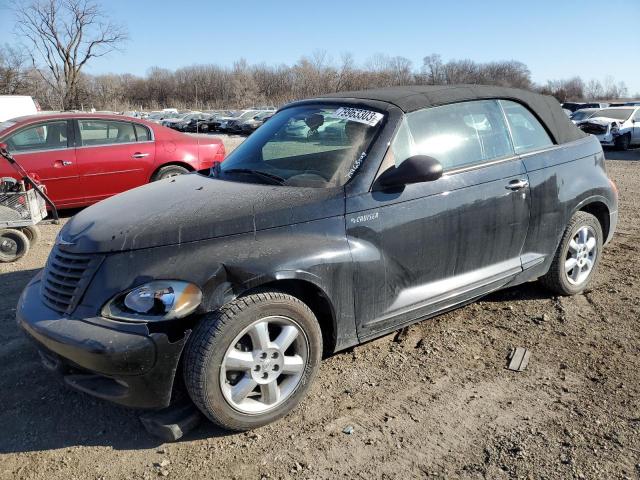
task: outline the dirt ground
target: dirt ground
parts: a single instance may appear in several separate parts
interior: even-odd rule
[[[495,293],[476,303],[326,359],[308,397],[291,415],[276,423],[246,434],[231,434],[204,423],[178,443],[164,444],[145,433],[135,412],[106,403],[66,388],[41,367],[37,353],[15,326],[14,316],[17,299],[24,285],[43,266],[59,226],[44,226],[44,239],[24,260],[0,268],[0,479],[149,479],[158,477],[200,479],[357,478],[544,478],[631,479],[640,477],[640,293],[638,268],[640,237],[640,150],[625,153],[609,152],[608,170],[620,189],[620,222],[614,240],[606,249],[596,281],[588,293],[569,298],[556,298],[534,283]],[[532,353],[528,368],[519,374],[505,369],[506,357],[512,346],[528,347]],[[342,433],[347,426],[354,427],[351,434]]]

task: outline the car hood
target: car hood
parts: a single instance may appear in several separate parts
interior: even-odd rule
[[[63,228],[57,241],[64,244],[67,251],[81,253],[115,252],[170,245],[177,245],[224,236],[252,232],[344,214],[344,189],[304,188],[233,182],[214,179],[194,173],[159,181],[128,191],[105,200],[85,209],[72,218]]]
[[[620,124],[624,123],[624,122],[620,120],[607,117],[591,117],[589,118],[584,120],[579,123],[588,123],[606,126],[610,125],[612,123]]]

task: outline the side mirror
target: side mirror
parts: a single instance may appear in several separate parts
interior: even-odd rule
[[[374,189],[378,190],[402,186],[415,183],[419,183],[433,181],[439,179],[443,173],[443,169],[442,165],[439,161],[432,157],[424,155],[415,155],[407,159],[397,167],[391,167],[380,175],[377,179],[374,185]]]

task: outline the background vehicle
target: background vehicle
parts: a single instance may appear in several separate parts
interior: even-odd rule
[[[598,108],[586,108],[577,110],[571,114],[569,118],[575,123],[585,120],[593,115],[601,109]]]
[[[178,123],[185,121],[192,115],[199,112],[183,112],[179,113],[171,113],[164,117],[160,124],[165,127],[172,128]]]
[[[275,112],[271,111],[264,111],[243,122],[239,126],[239,132],[246,134],[250,134],[262,125],[266,121],[273,116]]]
[[[220,119],[220,123],[217,129],[222,132],[235,133],[239,133],[241,129],[240,125],[244,122],[250,119],[261,112],[254,110],[245,110],[238,116],[234,118],[224,119]]]
[[[36,173],[47,186],[49,195],[58,208],[78,207],[91,204],[113,195],[152,181],[196,170],[211,168],[214,162],[224,160],[225,152],[222,142],[214,138],[196,138],[173,131],[149,122],[116,115],[84,114],[68,114],[62,113],[21,117],[0,124],[0,143],[6,143],[14,156],[28,171]],[[0,166],[0,177],[13,175],[9,168]]]
[[[175,114],[171,112],[152,112],[148,114],[147,114],[145,118],[147,121],[152,122],[157,124],[161,124],[162,120],[166,118],[174,118]]]
[[[40,108],[36,101],[30,96],[12,95],[0,95],[0,122],[20,116],[36,114],[40,111]]]
[[[640,144],[640,107],[626,106],[620,107],[611,107],[599,110],[586,120],[577,123],[577,126],[586,133],[595,135],[603,146],[614,146],[621,150],[627,150],[630,146]]]
[[[167,124],[167,126],[176,130],[181,131],[195,131],[197,123],[211,117],[209,115],[201,113],[191,113],[182,117],[179,121],[175,121],[171,123]]]
[[[300,101],[286,106],[245,141],[211,175],[189,175],[141,188],[107,200],[76,214],[61,231],[47,269],[33,279],[22,294],[17,311],[18,323],[42,348],[47,362],[75,372],[67,382],[86,392],[133,407],[158,408],[170,404],[173,385],[185,385],[190,398],[210,420],[226,428],[247,431],[288,414],[304,396],[318,370],[322,354],[341,350],[459,306],[499,289],[538,279],[556,294],[571,295],[584,291],[594,276],[606,242],[611,239],[617,223],[617,193],[605,171],[602,146],[571,123],[554,99],[515,89],[474,86],[413,86],[340,94]],[[66,297],[49,288],[66,261],[86,265],[84,273],[91,280]],[[174,379],[180,365],[181,381]]]

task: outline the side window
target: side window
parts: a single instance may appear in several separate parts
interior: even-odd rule
[[[430,108],[407,114],[403,125],[393,141],[392,150],[396,166],[412,155],[429,155],[440,161],[445,171],[510,156],[514,154],[504,117],[496,100],[481,100],[454,104]]]
[[[21,130],[7,139],[7,143],[11,151],[20,152],[51,149],[60,149],[67,148],[67,121],[55,121],[51,122],[41,123]]]
[[[640,109],[638,109],[635,114],[634,119],[636,122],[640,122]]]
[[[115,121],[101,120],[78,120],[79,127],[82,146],[87,146],[106,145],[122,143],[135,142],[136,138],[132,123]]]
[[[147,127],[140,124],[134,124],[137,141],[140,142],[150,141],[151,140],[151,136],[148,128]]]
[[[512,134],[515,150],[518,154],[527,152],[552,146],[553,143],[546,130],[533,114],[525,107],[513,101],[500,100],[508,121]]]

